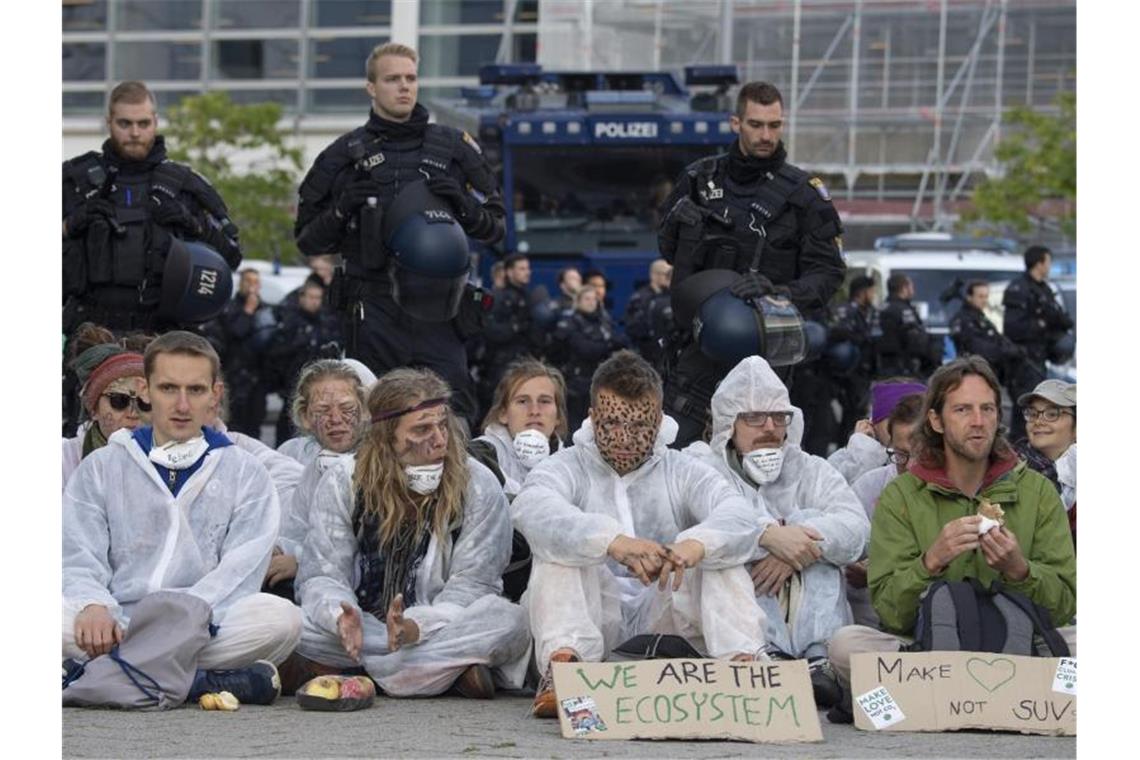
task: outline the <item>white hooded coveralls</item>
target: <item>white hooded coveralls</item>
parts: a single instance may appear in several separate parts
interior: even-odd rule
[[[887,449],[873,437],[863,433],[855,432],[849,437],[847,446],[838,449],[827,458],[827,462],[833,466],[844,478],[850,485],[860,476],[887,463]]]
[[[278,499],[265,468],[251,455],[235,446],[212,449],[174,497],[128,429],[112,434],[107,445],[87,456],[68,482],[63,501],[63,656],[86,659],[74,639],[74,617],[89,604],[104,605],[126,631],[133,606],[144,596],[160,590],[179,590],[197,596],[211,605],[218,633],[199,654],[199,668],[239,668],[262,658],[282,663],[299,639],[301,617],[296,607],[286,600],[259,592],[276,536],[280,517]]]
[[[851,613],[846,600],[846,583],[842,568],[862,556],[870,533],[870,522],[847,482],[827,461],[800,449],[804,426],[802,411],[791,405],[786,387],[762,358],[753,356],[742,361],[721,381],[711,401],[713,428],[710,444],[692,444],[684,450],[705,460],[731,481],[737,491],[753,498],[766,523],[773,519],[814,528],[825,538],[818,544],[823,556],[799,573],[802,586],[799,606],[790,623],[786,622],[777,596],[758,594],[756,599],[764,611],[768,643],[793,656],[817,657],[826,655],[826,644],[835,630],[851,621]],[[730,444],[737,415],[745,411],[793,411],[793,419],[787,430],[782,468],[776,480],[759,488],[729,461],[738,455]],[[751,560],[763,559],[769,553],[754,543]]]
[[[714,470],[666,446],[676,437],[677,422],[665,415],[650,457],[637,469],[621,477],[602,457],[595,441],[592,423],[588,418],[573,436],[574,443],[533,468],[510,507],[514,524],[531,546],[534,562],[526,598],[539,670],[544,671],[552,653],[562,647],[573,649],[585,661],[602,661],[614,647],[643,632],[680,634],[714,658],[757,653],[763,649],[761,613],[753,598],[751,581],[743,566],[758,538],[757,517],[750,503],[732,490]],[[625,568],[607,557],[608,547],[619,534],[670,544],[692,538],[703,543],[706,555],[698,567],[686,571],[680,591],[659,591],[655,582],[646,588]]]
[[[354,589],[358,581],[359,544],[352,528],[354,456],[338,459],[321,478],[316,490],[296,581],[305,618],[298,653],[310,659],[339,668],[362,666],[390,696],[424,696],[444,693],[468,666],[479,663],[491,667],[497,684],[506,688],[521,687],[531,646],[522,609],[501,596],[501,576],[511,554],[511,527],[505,497],[496,477],[473,458],[466,459],[470,477],[463,504],[462,524],[454,544],[451,532],[431,538],[416,579],[417,604],[406,609],[405,616],[419,626],[420,639],[391,653],[388,648],[386,622],[369,613],[361,613],[363,631],[362,664],[351,660],[341,644],[337,625],[343,601],[360,610]]]

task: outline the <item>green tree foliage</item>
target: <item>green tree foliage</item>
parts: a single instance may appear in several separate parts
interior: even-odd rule
[[[278,127],[283,108],[277,103],[234,104],[226,92],[208,92],[184,98],[165,115],[163,129],[170,158],[188,164],[207,178],[219,191],[240,231],[240,240],[245,258],[272,259],[277,253],[286,264],[300,259],[292,234],[297,175],[301,169],[301,151],[286,144],[288,132]],[[241,153],[240,168],[235,168],[235,157]]]
[[[1060,93],[1054,101],[1060,111],[1055,114],[1038,112],[1023,106],[1011,109],[1005,118],[1010,130],[995,149],[995,157],[1004,170],[1003,176],[983,181],[972,194],[973,208],[963,214],[963,221],[1008,228],[1024,234],[1043,228],[1056,228],[1069,237],[1075,236],[1076,226],[1075,206],[1076,192],[1076,93]]]

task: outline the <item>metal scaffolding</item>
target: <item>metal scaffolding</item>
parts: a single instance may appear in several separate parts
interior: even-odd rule
[[[745,80],[765,79],[784,92],[787,115],[785,139],[791,161],[827,177],[833,194],[856,220],[905,222],[913,229],[946,229],[978,180],[999,171],[992,152],[1001,135],[1003,111],[1018,104],[1051,111],[1056,93],[1076,89],[1075,0],[610,0],[586,5],[558,0],[542,0],[539,15],[539,62],[548,68],[573,67],[600,70],[681,67],[690,63],[736,62]],[[544,40],[580,39],[585,29],[590,35],[588,66],[583,66],[582,45],[547,45]]]

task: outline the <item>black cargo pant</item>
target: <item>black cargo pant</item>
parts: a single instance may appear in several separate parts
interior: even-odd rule
[[[342,316],[342,333],[347,339],[347,356],[361,361],[379,377],[390,370],[401,367],[424,367],[432,370],[441,376],[452,389],[451,407],[474,430],[476,406],[464,343],[451,322],[430,323],[413,318],[402,311],[390,297],[365,293],[350,304],[350,311]]]

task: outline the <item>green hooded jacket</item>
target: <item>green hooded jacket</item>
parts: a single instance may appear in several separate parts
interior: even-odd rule
[[[951,484],[945,471],[914,462],[909,471],[890,482],[882,493],[873,515],[869,552],[868,584],[873,605],[886,632],[912,636],[921,593],[935,579],[958,580],[974,577],[988,588],[1001,574],[987,565],[980,548],[958,555],[940,575],[929,574],[922,562],[923,553],[935,542],[943,526],[954,519],[975,514],[982,498],[1000,504],[1004,512],[1005,527],[1016,536],[1030,569],[1026,579],[1016,582],[1002,579],[1005,587],[1021,592],[1050,612],[1054,626],[1070,624],[1076,612],[1076,571],[1075,552],[1064,508],[1054,485],[1015,456],[992,463],[975,498],[968,497]]]

